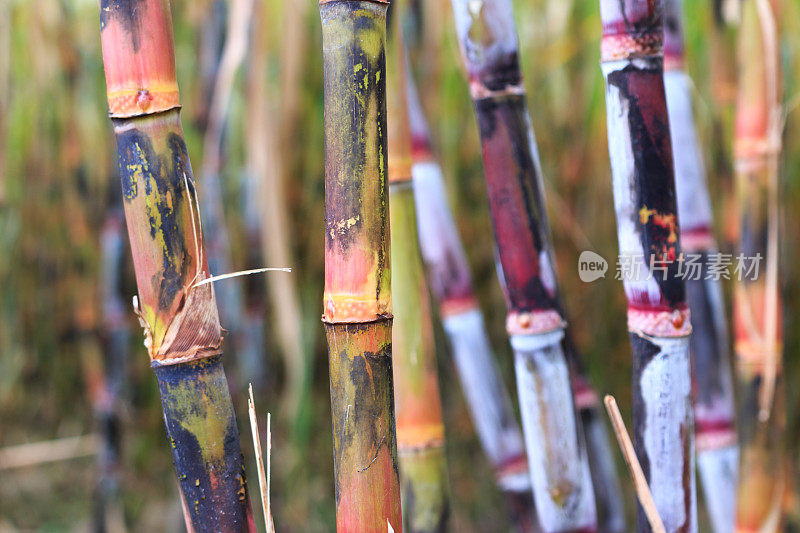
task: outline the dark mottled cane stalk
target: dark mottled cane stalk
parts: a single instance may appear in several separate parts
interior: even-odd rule
[[[402,523],[395,423],[391,335],[392,315],[387,168],[386,91],[385,45],[387,3],[368,0],[334,0],[320,3],[323,41],[326,217],[323,319],[328,339],[335,470],[337,525],[338,532],[402,530]]]
[[[407,91],[412,143],[412,171],[420,249],[427,271],[429,287],[438,305],[439,315],[449,340],[452,355],[475,428],[483,448],[494,470],[498,485],[506,497],[513,522],[521,532],[536,531],[535,516],[522,431],[516,419],[510,397],[497,367],[482,313],[475,296],[469,264],[447,198],[441,168],[434,155],[427,123],[413,79],[409,74]]]
[[[735,424],[735,407],[727,328],[720,275],[715,274],[722,262],[713,233],[713,219],[702,156],[695,129],[691,97],[691,81],[684,69],[684,49],[681,14],[681,0],[665,0],[664,76],[673,150],[681,242],[686,260],[685,277],[686,297],[691,313],[693,330],[690,340],[690,354],[692,366],[692,383],[698,470],[702,481],[706,503],[714,530],[719,533],[727,533],[733,530],[739,454]]]
[[[621,269],[628,305],[628,324],[633,354],[633,429],[636,452],[667,532],[692,532],[697,530],[689,342],[691,328],[679,260],[681,253],[670,131],[663,75],[663,6],[661,0],[600,0],[603,27],[602,68],[606,83],[608,134]],[[650,527],[640,507],[638,531],[650,531]]]
[[[197,194],[180,123],[171,17],[168,0],[103,0],[100,5],[101,35],[109,107],[116,139],[125,213],[138,287],[138,311],[161,394],[164,416],[185,509],[187,528],[194,531],[254,531],[235,416],[221,361],[222,336],[212,284],[197,285],[209,276],[197,204]]]
[[[419,243],[412,171],[411,139],[407,100],[407,63],[400,16],[392,16],[389,32],[387,69],[388,147],[388,167],[390,218],[392,233],[392,285],[394,321],[392,335],[398,449],[402,489],[404,529],[408,532],[445,532],[448,521],[449,505],[447,466],[445,454],[445,436],[439,387],[430,300]]]
[[[452,0],[457,31],[470,82],[470,88],[479,127],[487,186],[502,279],[508,304],[507,328],[514,351],[519,396],[534,498],[540,525],[545,532],[594,530],[597,525],[594,499],[587,456],[571,392],[571,383],[563,346],[566,326],[560,308],[544,201],[543,183],[519,65],[517,36],[510,0],[492,0],[481,2]]]
[[[781,152],[781,90],[778,37],[774,12],[768,0],[746,0],[743,5],[742,20],[739,32],[739,79],[734,138],[734,164],[738,229],[736,256],[745,258],[745,268],[735,277],[734,306],[734,335],[739,398],[739,421],[741,445],[740,479],[737,505],[736,530],[742,532],[777,531],[781,524],[781,501],[786,483],[784,442],[785,434],[784,392],[781,378],[782,362],[782,307],[778,280],[779,212],[779,160]]]
[[[98,486],[96,524],[103,523],[103,527],[109,527],[109,523],[122,523],[122,514],[119,502],[119,474],[121,455],[122,428],[121,411],[124,400],[127,376],[130,334],[125,299],[123,295],[123,260],[125,241],[125,225],[121,202],[116,201],[110,206],[101,232],[101,277],[100,284],[102,307],[101,337],[104,351],[105,379],[99,401],[95,402],[96,414],[103,439],[103,448],[98,457],[100,476]]]

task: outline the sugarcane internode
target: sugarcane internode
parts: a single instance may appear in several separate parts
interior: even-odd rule
[[[582,433],[576,419],[569,373],[563,349],[565,322],[560,311],[543,194],[543,183],[527,107],[518,56],[518,45],[511,2],[507,0],[476,2],[453,0],[456,28],[470,80],[470,88],[480,132],[484,167],[495,237],[508,308],[506,325],[515,354],[515,366],[530,473],[539,523],[544,531],[578,531],[596,529],[596,511],[589,466]]]
[[[727,326],[720,280],[708,275],[712,258],[717,254],[713,231],[713,217],[700,147],[695,129],[691,97],[691,81],[684,69],[684,48],[680,0],[667,0],[665,7],[664,78],[672,141],[682,250],[699,258],[700,270],[695,276],[685,276],[687,302],[691,311],[693,328],[690,344],[692,364],[693,398],[698,469],[702,482],[705,499],[714,530],[719,533],[734,531],[734,525],[739,452],[736,433],[733,382],[730,365]]]
[[[320,3],[323,43],[325,153],[325,280],[323,316],[329,347],[330,384],[333,428],[337,521],[338,532],[402,530],[402,522],[395,422],[392,356],[392,312],[388,213],[385,46],[387,2],[365,0],[335,0]]]
[[[600,0],[603,26],[602,67],[605,78],[609,145],[620,255],[631,258],[643,275],[624,277],[624,284],[628,305],[628,326],[633,352],[633,372],[634,444],[659,514],[667,531],[695,531],[697,527],[694,464],[694,449],[689,350],[690,319],[678,259],[681,253],[671,141],[663,74],[663,4],[657,0]],[[644,514],[639,512],[639,531],[650,531]]]
[[[176,77],[171,13],[168,0],[102,0],[100,7],[101,32],[103,47],[103,59],[107,85],[107,96],[111,117],[133,117],[178,108],[179,98]]]
[[[221,362],[222,334],[212,284],[197,285],[209,276],[197,204],[197,194],[180,123],[171,20],[168,0],[104,0],[101,4],[101,35],[110,112],[116,137],[123,200],[138,289],[136,309],[145,333],[145,342],[158,383],[188,528],[194,531],[246,531],[254,529],[246,485],[243,460],[233,406]]]

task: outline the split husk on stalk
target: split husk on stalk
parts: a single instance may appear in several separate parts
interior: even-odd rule
[[[109,108],[116,137],[123,200],[139,295],[135,305],[145,332],[145,341],[157,379],[188,529],[194,531],[233,531],[254,530],[235,415],[222,364],[222,336],[212,284],[195,285],[209,276],[194,182],[181,127],[170,8],[168,0],[101,1],[101,35]]]
[[[627,322],[633,351],[633,433],[637,457],[647,478],[656,506],[667,532],[697,530],[689,342],[691,328],[683,281],[679,273],[681,252],[670,132],[664,83],[663,56],[663,5],[661,0],[600,0],[603,27],[602,68],[605,77],[609,149],[611,162],[621,270],[628,306]],[[638,531],[651,531],[640,507]]]

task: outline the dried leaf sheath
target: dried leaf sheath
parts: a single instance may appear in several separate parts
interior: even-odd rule
[[[702,480],[705,498],[714,529],[717,533],[730,532],[734,527],[736,489],[739,454],[734,418],[735,412],[727,328],[721,282],[710,275],[709,265],[717,253],[715,240],[712,232],[713,220],[702,157],[695,130],[691,96],[691,81],[684,69],[684,50],[680,0],[667,0],[665,7],[664,76],[673,150],[681,239],[684,252],[699,258],[697,272],[685,279],[687,300],[691,311],[693,331],[690,342],[693,379],[693,393],[698,469]]]
[[[220,358],[222,337],[212,285],[194,286],[208,275],[193,179],[179,118],[169,2],[162,0],[104,0],[101,4],[101,33],[110,107],[116,138],[125,213],[137,280],[140,319],[145,331],[145,340],[159,384],[164,414],[186,513],[187,528],[196,531],[239,531],[255,529],[246,490],[243,461],[231,399]]]
[[[522,432],[516,420],[510,397],[497,368],[485,324],[474,293],[470,269],[446,195],[441,168],[433,155],[428,128],[413,80],[409,75],[407,91],[412,142],[412,169],[419,241],[431,291],[438,302],[440,316],[449,339],[452,353],[473,422],[485,452],[494,468],[498,484],[508,499],[513,521],[521,531],[531,531],[535,519]]]
[[[394,409],[391,346],[391,303],[387,169],[385,36],[386,3],[363,0],[340,0],[320,3],[323,38],[325,139],[326,166],[325,171],[326,207],[324,321],[328,338],[336,484],[337,531],[387,531],[387,521],[396,532],[402,530]]]
[[[389,42],[387,113],[389,121],[388,144],[388,169],[392,239],[392,283],[394,320],[392,334],[398,447],[403,498],[404,527],[407,532],[446,532],[449,507],[447,469],[445,453],[445,437],[439,388],[429,295],[420,251],[412,176],[412,160],[407,98],[407,62],[400,17],[393,16]]]
[[[774,11],[769,1],[749,0],[744,3],[739,38],[739,78],[734,142],[736,202],[738,218],[737,253],[751,258],[761,256],[757,277],[754,272],[735,281],[734,304],[734,336],[739,394],[741,451],[740,478],[737,506],[736,530],[742,532],[778,530],[781,522],[781,500],[785,483],[785,395],[782,377],[782,308],[778,274],[779,219],[779,160],[781,152],[779,51]]]
[[[690,394],[689,335],[691,331],[683,281],[678,276],[680,245],[670,132],[663,78],[663,13],[661,0],[600,0],[603,25],[602,66],[605,78],[609,145],[620,255],[633,268],[622,274],[628,303],[628,326],[633,350],[634,441],[639,461],[647,478],[657,509],[667,531],[696,531],[693,424]],[[640,508],[639,531],[649,531],[650,527]]]
[[[596,514],[588,463],[582,436],[576,418],[568,369],[562,345],[565,325],[559,309],[556,282],[550,254],[549,229],[544,208],[543,185],[518,62],[518,48],[511,1],[495,0],[480,3],[453,0],[458,35],[470,80],[470,87],[481,137],[484,167],[496,241],[508,307],[507,327],[515,353],[518,389],[534,496],[540,524],[544,531],[571,531],[596,528]]]

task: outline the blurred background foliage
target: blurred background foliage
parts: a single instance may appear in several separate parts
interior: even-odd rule
[[[120,194],[100,54],[98,10],[96,0],[0,0],[0,447],[97,432],[87,386],[100,355],[100,231],[107,212]],[[522,66],[544,171],[559,275],[575,337],[596,389],[617,396],[626,417],[630,414],[630,358],[622,285],[611,276],[617,249],[607,147],[602,77],[599,68],[600,25],[596,0],[516,0]],[[326,347],[319,318],[323,278],[323,153],[321,39],[316,4],[307,0],[256,0],[262,15],[256,32],[266,49],[267,106],[274,119],[268,126],[284,140],[278,155],[282,167],[292,265],[278,265],[262,256],[263,266],[293,266],[302,318],[303,342],[312,372],[306,400],[293,413],[286,410],[286,367],[275,332],[280,307],[265,309],[263,358],[268,375],[256,400],[260,410],[273,412],[273,510],[279,531],[330,531],[334,523],[333,483]],[[411,6],[422,14],[419,50],[411,56],[456,216],[473,268],[479,294],[506,384],[514,391],[512,359],[504,329],[505,307],[494,269],[492,239],[475,121],[461,65],[448,1],[419,0]],[[130,311],[131,345],[122,422],[121,501],[127,527],[140,531],[181,530],[183,525],[155,384],[134,316]],[[687,68],[695,83],[696,119],[705,154],[721,249],[730,252],[733,224],[729,206],[734,29],[715,30],[712,1],[686,2]],[[796,467],[800,405],[791,385],[800,378],[800,339],[797,237],[800,231],[800,122],[794,109],[800,98],[800,2],[784,1],[780,20],[788,120],[785,134],[782,259],[785,303],[785,366],[788,385],[790,468]],[[86,458],[0,472],[0,530],[85,530],[91,526],[97,470],[95,459]],[[448,442],[454,532],[507,530],[507,515],[474,432],[441,331],[436,335]],[[187,141],[199,187],[206,94],[199,57],[212,0],[173,0],[176,58]],[[247,121],[251,119],[246,91],[253,56],[248,56],[235,84],[228,122],[222,192],[235,270],[252,267],[253,245],[246,235]],[[577,280],[577,256],[590,248],[611,261],[610,276],[587,285]],[[245,453],[252,462],[245,393],[248,376],[231,372]],[[126,243],[124,293],[127,303],[136,290]],[[265,283],[281,283],[282,273],[246,281],[247,291],[265,291]],[[628,511],[633,512],[633,493],[625,476]],[[256,496],[255,469],[250,461],[251,497]],[[236,369],[236,353],[229,348],[226,366]],[[294,75],[285,73],[288,61],[298,69]],[[289,121],[277,118],[290,105]],[[701,531],[707,522],[701,507]]]

